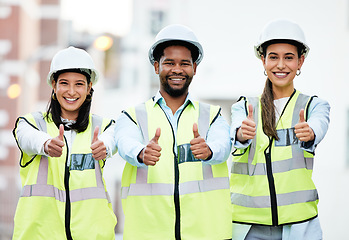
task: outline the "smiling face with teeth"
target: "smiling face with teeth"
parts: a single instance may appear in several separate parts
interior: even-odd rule
[[[304,61],[304,55],[298,56],[297,47],[293,45],[286,43],[276,43],[268,46],[266,50],[266,55],[261,57],[262,61],[268,77],[272,83],[274,95],[274,99],[277,99],[291,96],[294,90],[294,86],[293,81],[295,77],[298,69],[299,71]]]
[[[167,95],[174,98],[186,96],[188,92],[188,88],[196,72],[196,68],[197,64],[193,62],[191,52],[188,48],[179,45],[170,46],[165,48],[159,62],[156,61],[154,64],[155,72],[159,75],[160,81],[160,91],[163,96]]]
[[[61,117],[65,119],[76,120],[78,116],[80,107],[84,102],[92,87],[92,82],[88,83],[85,75],[79,73],[73,72],[64,72],[58,76],[57,82],[55,81],[52,82],[52,86],[55,93],[58,101],[61,107]]]

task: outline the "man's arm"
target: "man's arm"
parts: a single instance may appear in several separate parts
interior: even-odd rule
[[[119,117],[116,122],[114,134],[115,143],[119,153],[121,157],[129,163],[134,166],[140,167],[144,167],[146,165],[139,162],[137,158],[138,154],[142,151],[145,146],[143,142],[143,137],[141,132],[139,128],[127,115],[123,113]]]
[[[208,160],[207,160],[203,162],[212,165],[219,164],[226,161],[228,158],[230,154],[231,150],[231,143],[229,133],[229,126],[225,119],[220,115],[219,115],[217,119],[212,123],[208,131],[207,136],[206,143],[209,147],[212,152],[212,157]]]

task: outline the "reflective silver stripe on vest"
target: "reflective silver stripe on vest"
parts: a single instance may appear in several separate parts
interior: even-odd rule
[[[121,196],[123,200],[124,199],[128,197],[126,196],[141,196],[160,195],[165,195],[170,196],[168,195],[173,195],[174,189],[174,185],[172,184],[161,183],[141,184],[137,183],[139,184],[130,184],[130,187],[123,187]]]
[[[46,197],[53,197],[57,200],[62,202],[66,202],[66,194],[65,190],[60,190],[52,185],[42,184],[35,184],[33,185],[26,185],[23,187],[21,197],[41,196]],[[111,202],[107,194],[103,188],[90,187],[90,188],[75,189],[70,191],[70,202],[76,202],[84,200],[93,199],[105,199],[107,198],[109,203]]]
[[[146,144],[148,143],[149,136],[148,129],[148,120],[145,103],[142,103],[135,107],[136,119],[143,137],[143,143]]]
[[[40,162],[37,179],[37,184],[41,185],[45,185],[47,184],[48,168],[48,157],[46,156],[42,156]],[[41,112],[35,112],[33,115],[37,126],[41,131],[46,132],[47,132],[47,127],[46,122]]]
[[[200,101],[199,106],[199,111],[198,128],[200,136],[202,136],[205,140],[207,139],[207,135],[210,125],[210,106],[209,104],[201,103]],[[208,164],[202,164],[203,179],[205,180],[209,179],[213,179],[213,177],[212,166]],[[200,185],[200,182],[198,182],[198,186],[200,186],[203,184]],[[209,182],[204,182],[208,185],[209,185]]]
[[[305,160],[303,161],[296,161],[293,159],[288,159],[280,161],[272,162],[272,165],[273,173],[280,173],[302,168],[305,168],[309,170],[313,170],[313,159],[311,158],[305,158]],[[248,163],[233,162],[233,166],[234,166],[231,171],[232,173],[237,174],[242,174],[247,175],[249,174],[248,169]],[[265,175],[266,173],[266,164],[264,163],[257,163],[254,168],[253,175]]]
[[[108,193],[106,192],[105,191],[103,182],[102,177],[101,169],[100,166],[99,161],[95,160],[95,168],[96,180],[97,188],[103,188],[104,193],[107,195],[107,198],[110,203],[110,198]],[[103,118],[99,116],[95,115],[92,115],[92,117],[91,142],[92,142],[95,127],[99,126],[99,135],[102,131],[101,127],[103,122]],[[86,189],[86,190],[87,194],[89,190]],[[81,193],[82,195],[86,193]],[[73,191],[75,191],[74,189]],[[73,194],[72,192],[71,194]]]
[[[129,196],[143,196],[160,195],[169,196],[174,194],[174,187],[173,183],[169,184],[163,183],[147,183],[148,168],[137,168],[136,184],[132,184],[128,187],[122,187],[121,192],[121,198],[125,199]],[[207,164],[202,164],[203,180],[193,181],[181,183],[179,185],[179,194],[181,195],[202,192],[224,189],[229,189],[229,178],[227,177],[213,178],[212,167]],[[198,127],[200,136],[207,138],[206,137],[210,125],[210,105],[201,103],[199,103],[199,116]],[[149,138],[148,133],[148,116],[145,108],[145,104],[141,104],[136,107],[136,116],[137,122],[142,131],[143,137],[148,135],[148,138],[144,138],[144,143],[147,143]]]
[[[122,187],[121,196],[122,199],[126,199],[129,196],[149,196],[158,195],[169,196],[173,195],[174,191],[174,184],[158,183],[149,183],[147,184],[130,184],[130,187]],[[184,182],[179,184],[179,194],[182,195],[195,193],[212,191],[216,190],[229,189],[229,177],[220,177],[218,178],[213,178],[195,181]]]
[[[143,143],[145,146],[148,142],[149,137],[148,128],[148,119],[146,110],[145,103],[142,103],[135,107],[136,119],[143,137]],[[137,170],[136,183],[139,184],[146,184],[147,182],[148,173],[148,169],[146,168],[138,168]],[[157,188],[156,186],[155,189]]]
[[[316,189],[312,189],[314,190],[309,190],[299,191],[281,194],[277,194],[277,206],[284,206],[298,203],[311,202],[318,200],[318,194]],[[260,196],[254,197],[241,194],[237,193],[231,193],[231,201],[236,205],[251,208],[271,208],[271,203],[269,196]]]
[[[37,183],[32,185],[25,185],[22,190],[21,197],[41,196],[48,197],[53,197],[57,200],[62,202],[66,202],[66,195],[65,190],[60,190],[52,185],[47,185],[48,165],[48,158],[45,156],[41,156],[37,179]],[[95,159],[95,167],[96,181],[97,187],[93,187],[71,190],[70,193],[70,201],[74,202],[91,199],[107,199],[109,203],[111,202],[109,194],[105,191],[100,167],[99,163]],[[47,132],[47,127],[46,122],[40,112],[37,112],[32,114],[34,117],[36,124],[41,131]],[[92,115],[92,138],[93,136],[94,128],[97,126],[101,127],[103,119],[100,117]]]
[[[94,133],[94,129],[98,126],[99,126],[99,131],[98,135],[101,134],[102,130],[101,127],[103,122],[103,118],[99,116],[95,115],[92,115],[92,127],[91,131],[92,131],[91,137],[91,141],[92,143]]]
[[[280,161],[272,162],[273,173],[278,173],[290,171],[296,169],[305,168],[309,170],[313,170],[313,158],[304,158],[304,154],[303,151],[299,151],[298,141],[292,140],[295,135],[289,135],[293,128],[288,129],[278,130],[279,141],[275,141],[275,147],[282,146],[291,146],[292,152],[292,158]],[[248,163],[233,162],[231,170],[231,173],[240,174],[251,175],[249,176],[258,175],[266,175],[266,164],[262,163],[252,164],[255,153],[256,138],[252,142],[248,158]],[[299,94],[294,108],[292,120],[292,126],[298,123],[299,119],[299,111],[305,106],[308,101],[309,97],[303,94]],[[248,98],[249,102],[254,106],[254,120],[258,125],[259,98]]]

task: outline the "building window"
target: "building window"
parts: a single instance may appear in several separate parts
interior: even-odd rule
[[[150,21],[151,21],[150,25],[152,27],[150,28],[152,36],[153,35],[155,35],[162,29],[164,20],[164,13],[163,11],[155,10],[151,12],[151,16]]]

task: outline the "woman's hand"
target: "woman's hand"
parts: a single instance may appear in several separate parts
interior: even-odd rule
[[[244,142],[246,141],[254,138],[256,134],[256,125],[253,118],[253,108],[251,104],[249,104],[248,109],[248,115],[246,119],[242,122],[241,126],[238,130],[236,134],[236,137],[238,141],[243,143]]]
[[[45,153],[49,155],[51,157],[59,157],[62,155],[64,144],[64,127],[62,123],[59,127],[59,135],[56,137],[46,141],[44,145],[44,149]]]

